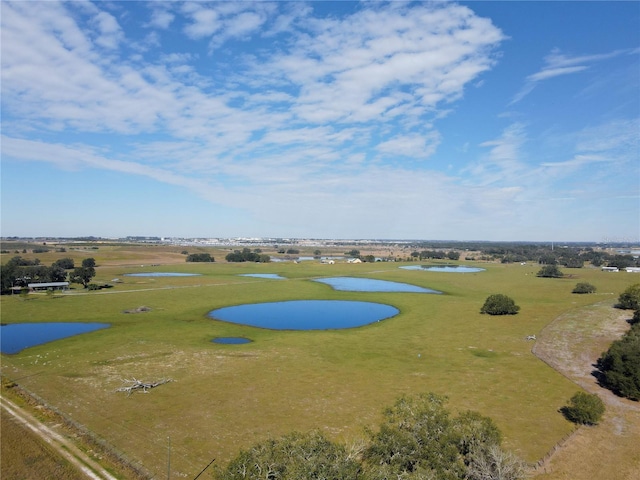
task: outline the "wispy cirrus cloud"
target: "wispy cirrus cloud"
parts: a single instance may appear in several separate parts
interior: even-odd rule
[[[559,49],[554,49],[544,60],[544,65],[540,71],[526,77],[525,83],[521,89],[514,97],[508,105],[512,105],[520,101],[535,89],[540,82],[556,77],[578,73],[588,69],[592,64],[610,59],[626,53],[632,53],[628,50],[617,50],[603,54],[598,54],[571,56],[561,53]]]

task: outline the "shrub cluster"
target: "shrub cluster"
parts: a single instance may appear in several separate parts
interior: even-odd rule
[[[244,247],[242,251],[238,250],[234,250],[234,252],[227,254],[225,258],[227,262],[253,262],[266,263],[270,262],[270,256],[256,251],[252,251],[248,248]]]
[[[378,480],[395,478],[409,480],[428,479],[451,480],[500,478],[506,480],[525,479],[525,464],[500,448],[501,434],[491,419],[469,410],[453,418],[445,407],[446,398],[431,393],[417,396],[401,398],[384,412],[384,419],[377,432],[368,432],[369,439],[358,446],[350,449],[327,440],[320,432],[305,434],[293,433],[275,440],[268,440],[243,451],[223,469],[218,469],[215,477],[220,480],[268,478],[273,480],[288,479]]]
[[[572,293],[577,294],[588,294],[595,293],[596,289],[596,287],[591,284],[585,282],[581,282],[577,284],[576,285],[573,290]]]
[[[640,282],[629,287],[619,296],[618,303],[616,306],[617,308],[626,309],[630,309],[637,310],[640,306]]]
[[[640,324],[635,320],[640,319],[640,315],[636,309],[632,326],[630,330],[621,339],[614,342],[598,361],[597,366],[602,374],[601,381],[602,385],[619,395],[636,401],[640,400]]]
[[[550,278],[562,278],[563,274],[561,270],[555,265],[545,265],[540,269],[536,275],[537,277]]]
[[[507,296],[502,294],[493,294],[488,297],[485,302],[480,311],[481,314],[498,315],[510,315],[517,314],[520,309],[520,307],[515,304],[514,300]]]
[[[186,259],[186,262],[215,262],[215,259],[208,253],[197,253],[195,254],[189,254]]]
[[[570,398],[569,404],[560,410],[568,420],[575,423],[587,425],[596,425],[600,420],[605,410],[605,405],[597,395],[580,391]]]

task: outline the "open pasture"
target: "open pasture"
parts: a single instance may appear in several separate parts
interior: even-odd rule
[[[348,264],[323,265],[317,262],[254,264],[227,264],[219,254],[213,264],[166,262],[135,261],[136,256],[112,246],[90,255],[98,261],[96,284],[119,279],[114,288],[89,293],[77,288],[66,294],[2,297],[2,322],[82,321],[111,323],[111,328],[28,349],[18,354],[2,357],[2,374],[33,392],[160,477],[166,475],[169,437],[172,475],[191,478],[213,458],[221,465],[243,448],[265,438],[299,430],[322,429],[329,437],[349,443],[362,438],[364,426],[376,427],[382,410],[400,395],[430,391],[448,396],[451,410],[473,409],[494,419],[504,434],[506,446],[529,461],[536,461],[573,428],[557,411],[577,389],[576,385],[535,357],[525,336],[538,333],[557,316],[597,302],[615,302],[619,293],[639,278],[631,273],[604,273],[597,269],[563,269],[574,278],[548,279],[536,278],[537,265],[479,264],[486,272],[463,274],[403,270],[400,263]],[[208,311],[225,306],[299,299],[358,300],[390,304],[401,310],[396,317],[356,329],[325,331],[273,331],[214,321],[207,317]],[[343,275],[402,282],[442,291],[444,295],[336,291],[309,279]],[[491,293],[503,293],[513,298],[522,309],[517,316],[492,317],[478,313],[485,299]],[[126,395],[115,390],[132,377],[143,380],[174,379],[146,394]],[[192,277],[127,277],[122,274],[151,271],[200,273]],[[595,295],[570,294],[577,281],[588,281],[599,289]],[[211,339],[221,337],[248,337],[254,342],[241,345],[212,344]],[[238,276],[247,273],[275,273],[287,278],[280,280]],[[144,305],[149,311],[124,314]]]

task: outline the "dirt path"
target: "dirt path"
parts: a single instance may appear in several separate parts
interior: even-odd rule
[[[533,349],[535,355],[588,392],[596,394],[605,402],[607,410],[601,423],[594,427],[581,427],[559,448],[554,452],[536,472],[539,479],[552,480],[597,480],[601,479],[624,480],[640,480],[640,404],[617,396],[608,390],[599,386],[593,374],[597,360],[613,341],[620,338],[629,328],[628,320],[631,316],[630,312],[613,308],[610,302],[603,302],[570,312],[556,319],[541,332]]]
[[[17,422],[33,432],[58,452],[63,457],[72,464],[88,478],[92,480],[118,480],[81,450],[72,442],[68,440],[61,435],[45,425],[29,413],[14,403],[3,396],[0,403],[1,407],[14,418]]]

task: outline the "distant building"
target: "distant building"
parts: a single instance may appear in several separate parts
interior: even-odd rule
[[[640,273],[640,267],[626,267],[626,272],[631,273]]]
[[[602,271],[609,272],[619,272],[619,271],[618,267],[602,267]]]
[[[69,287],[69,282],[49,282],[47,283],[29,283],[28,286],[29,289],[35,291],[50,290],[48,289],[55,290],[67,290]]]

